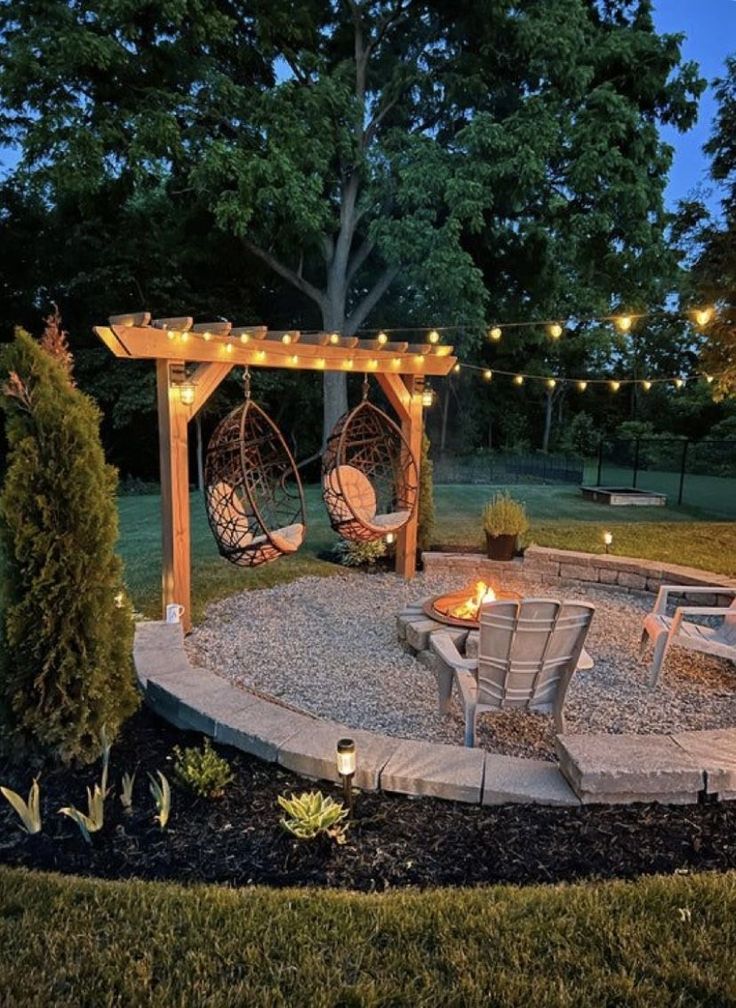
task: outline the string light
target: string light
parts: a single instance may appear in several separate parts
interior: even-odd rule
[[[250,337],[248,333],[242,333],[240,336],[240,340],[242,344],[246,344],[250,341]]]
[[[225,343],[225,349],[226,353],[231,354],[232,354],[232,350],[233,348],[231,343],[227,343],[226,345]]]
[[[440,339],[440,334],[435,328],[429,332],[428,336],[428,340],[430,344],[434,345],[438,343]]]
[[[456,363],[453,368],[454,373],[459,373],[461,369],[461,365],[458,363]]]
[[[263,362],[266,358],[266,352],[262,350],[258,350],[255,354],[256,361]]]
[[[488,336],[491,341],[497,342],[501,340],[502,336],[502,329],[497,326],[493,326],[489,331]]]
[[[679,377],[678,377],[673,380],[674,382],[675,387],[679,389],[683,387],[685,383],[683,379]]]
[[[713,382],[714,378],[713,376],[709,374],[705,374],[704,376],[707,383],[710,384]]]
[[[643,380],[641,383],[643,390],[648,392],[652,387],[652,382],[649,380]]]
[[[626,333],[631,329],[633,318],[629,315],[622,315],[616,318],[615,323],[617,327],[622,333]]]
[[[376,359],[370,359],[368,363],[370,368],[375,369],[378,365],[378,360]]]
[[[492,380],[493,374],[492,370],[490,369],[485,369],[483,373],[483,376],[486,381],[488,381]]]
[[[520,374],[516,374],[513,379],[514,384],[521,387],[524,383],[524,376]]]
[[[298,355],[295,354],[290,357],[290,362],[295,365],[298,363],[299,359]]]
[[[292,336],[288,333],[284,333],[281,338],[281,342],[286,345],[287,345],[291,344],[292,340]]]
[[[713,309],[711,307],[696,310],[695,315],[696,324],[700,327],[706,327],[713,317]]]
[[[345,367],[349,369],[353,367],[353,358],[349,358],[344,361]]]
[[[211,334],[208,330],[203,333],[203,339],[208,343],[211,339]]]
[[[331,332],[329,339],[330,344],[335,345],[339,344],[340,339],[340,335],[336,332]]]
[[[326,362],[324,358],[318,358],[316,361],[316,367],[319,369],[324,369]]]
[[[612,380],[609,384],[611,391],[615,393],[619,391],[621,385],[620,381],[616,380]]]
[[[577,390],[580,392],[584,392],[587,388],[588,383],[584,379],[576,383]]]
[[[378,333],[377,338],[378,343],[382,346],[386,344],[388,340],[388,338],[385,332],[382,331]]]
[[[394,357],[391,362],[392,367],[397,368],[401,365],[401,359],[398,357]]]
[[[423,355],[419,354],[415,354],[415,363],[421,368],[424,364],[424,359]]]
[[[548,329],[550,337],[555,340],[561,338],[563,331],[563,329],[560,323],[556,322],[551,324]]]
[[[171,330],[167,330],[167,338],[170,340],[174,340],[176,336],[177,335],[175,331]]]
[[[186,331],[182,331],[180,334],[180,339],[181,343],[185,343],[188,341],[189,337],[188,333]]]
[[[553,378],[549,378],[546,380],[546,384],[547,388],[551,390],[555,388],[557,384],[556,380]]]

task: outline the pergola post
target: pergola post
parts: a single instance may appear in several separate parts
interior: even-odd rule
[[[182,621],[185,630],[191,629],[191,584],[188,431],[189,409],[179,401],[178,391],[171,381],[172,360],[158,359],[156,366],[161,493],[162,557],[162,605],[164,619],[168,603],[178,603],[184,607]]]
[[[406,410],[401,421],[402,433],[416,462],[418,479],[421,479],[421,450],[423,426],[423,406],[422,402],[423,378],[419,376],[405,376],[403,380],[409,394]],[[418,497],[417,505],[411,518],[398,534],[396,550],[396,571],[409,581],[415,576],[418,531],[419,501]]]

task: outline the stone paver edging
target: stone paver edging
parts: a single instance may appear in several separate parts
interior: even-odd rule
[[[558,765],[538,760],[506,756],[458,746],[408,740],[362,730],[295,711],[235,685],[205,669],[191,665],[185,652],[182,625],[143,621],[136,626],[134,653],[136,674],[149,706],[178,728],[200,732],[259,758],[272,761],[307,777],[336,781],[335,744],[346,734],[355,740],[358,755],[355,786],[490,805],[517,802],[567,806],[594,803],[625,803],[635,801],[691,803],[704,793],[723,799],[736,799],[736,728],[661,735],[562,735],[557,738]],[[547,578],[619,585],[622,589],[654,591],[666,583],[736,587],[736,580],[692,569],[623,558],[529,547],[521,564],[524,571]],[[425,554],[425,568],[431,573],[454,571],[468,577],[498,574],[504,567],[477,555]]]

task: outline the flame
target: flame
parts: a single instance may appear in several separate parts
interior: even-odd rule
[[[496,594],[491,586],[481,580],[476,582],[473,588],[473,594],[462,602],[448,609],[448,615],[456,619],[476,621],[477,619],[480,607],[484,604],[492,602],[496,600]]]

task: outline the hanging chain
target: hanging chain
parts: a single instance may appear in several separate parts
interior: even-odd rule
[[[243,378],[243,383],[245,399],[249,400],[251,396],[251,381],[250,372],[247,364],[244,369]]]
[[[362,395],[363,401],[367,400],[369,391],[368,373],[364,373],[364,380],[362,386]]]

